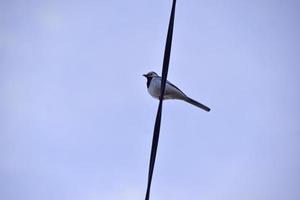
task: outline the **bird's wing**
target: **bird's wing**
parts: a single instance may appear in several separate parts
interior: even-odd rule
[[[172,82],[167,81],[165,92],[165,94],[164,94],[167,99],[168,97],[171,98],[180,99],[184,99],[186,96],[178,87],[171,83]]]

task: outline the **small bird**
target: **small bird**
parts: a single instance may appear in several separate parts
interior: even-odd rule
[[[210,111],[210,108],[190,98],[185,94],[177,87],[173,84],[171,82],[167,81],[166,83],[164,95],[164,99],[176,99],[185,101],[204,110],[208,112]],[[161,93],[161,78],[157,73],[153,72],[153,71],[143,75],[144,76],[147,78],[147,88],[150,95],[158,100]]]

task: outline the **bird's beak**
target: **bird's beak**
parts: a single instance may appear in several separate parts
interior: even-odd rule
[[[143,74],[143,76],[147,78],[147,74]]]

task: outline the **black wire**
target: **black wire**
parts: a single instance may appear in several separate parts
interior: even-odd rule
[[[158,144],[160,131],[161,119],[162,114],[163,96],[165,89],[169,65],[171,51],[173,32],[175,14],[176,0],[173,0],[172,8],[170,18],[168,30],[166,43],[165,48],[163,64],[162,72],[161,93],[157,112],[153,135],[151,153],[150,158],[149,169],[148,178],[147,189],[146,193],[145,200],[149,200],[150,196],[150,192],[152,180],[153,173],[155,162]]]

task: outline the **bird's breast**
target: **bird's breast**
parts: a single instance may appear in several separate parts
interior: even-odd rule
[[[160,94],[161,82],[159,79],[155,78],[150,82],[149,88],[148,86],[148,91],[151,96],[155,98],[159,99]]]

